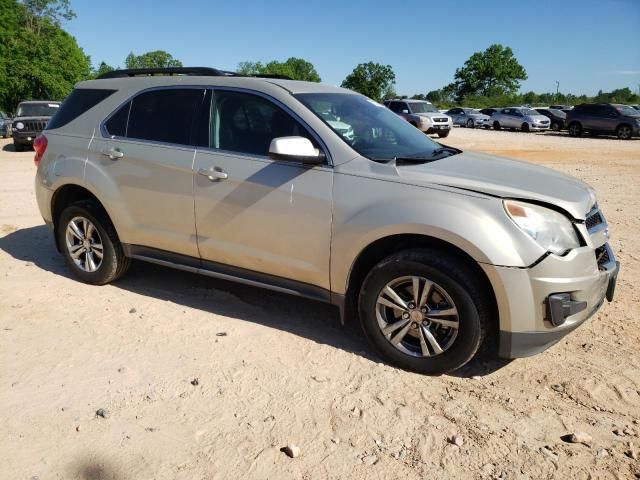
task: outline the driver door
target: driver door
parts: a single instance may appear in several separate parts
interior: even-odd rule
[[[198,246],[204,268],[210,268],[246,278],[258,278],[260,282],[288,285],[290,280],[329,290],[329,257],[331,234],[333,169],[328,165],[306,166],[300,163],[270,160],[268,152],[272,138],[291,136],[304,136],[315,142],[305,126],[281,107],[269,99],[254,93],[215,89],[211,99],[206,147],[196,150],[194,169],[195,214]]]

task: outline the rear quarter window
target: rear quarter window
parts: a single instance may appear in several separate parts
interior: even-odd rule
[[[95,89],[74,89],[71,93],[65,100],[49,122],[46,129],[57,129],[69,123],[101,102],[115,92],[115,90]]]

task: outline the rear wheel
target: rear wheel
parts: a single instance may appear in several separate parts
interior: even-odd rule
[[[521,130],[524,132],[530,132],[530,127],[528,123],[524,122],[521,126]]]
[[[439,374],[454,370],[464,365],[475,355],[486,336],[489,320],[489,310],[480,285],[471,269],[452,256],[437,250],[420,249],[401,252],[384,259],[370,272],[363,284],[359,299],[359,311],[363,329],[368,339],[384,357],[399,367],[422,373]]]
[[[474,121],[472,119],[468,119],[466,123],[466,127],[470,128],[474,128]]]
[[[560,123],[558,122],[552,122],[550,126],[551,130],[556,131],[560,131],[561,127]]]
[[[501,126],[499,122],[498,121],[494,121],[493,124],[493,128],[496,130],[500,130],[501,128]]]
[[[569,126],[568,129],[569,135],[573,137],[579,137],[582,133],[582,128],[580,123],[576,122],[572,122]]]
[[[128,269],[130,261],[125,255],[114,228],[104,209],[94,201],[81,201],[66,207],[62,212],[56,224],[56,232],[58,243],[68,264],[75,276],[87,284],[102,285],[113,281],[122,276]]]
[[[632,128],[628,125],[620,125],[616,130],[616,134],[619,139],[627,140],[632,138]]]

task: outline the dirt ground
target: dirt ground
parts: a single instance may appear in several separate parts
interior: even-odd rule
[[[640,478],[640,292],[633,287],[640,283],[640,140],[623,141],[607,138],[574,139],[550,133],[533,134],[455,129],[445,144],[524,159],[573,174],[594,186],[612,233],[612,246],[622,265],[615,301],[555,347],[536,357],[509,362],[477,362],[452,376],[428,377],[397,370],[371,354],[357,327],[341,328],[335,310],[322,304],[137,262],[126,277],[111,286],[92,287],[73,280],[37,211],[33,190],[33,153],[14,153],[7,140],[0,142],[0,479],[349,479],[545,479]],[[565,443],[561,438],[580,430],[593,438],[585,444]],[[279,450],[291,442],[300,447],[300,456],[291,459]],[[460,437],[461,447],[446,441],[451,434]],[[105,408],[105,419],[95,413]]]

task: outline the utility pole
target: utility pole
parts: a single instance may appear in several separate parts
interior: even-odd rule
[[[556,80],[556,102],[559,102],[559,86],[560,82]]]

